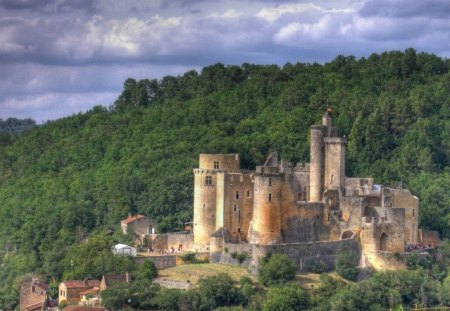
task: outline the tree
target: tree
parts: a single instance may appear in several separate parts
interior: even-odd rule
[[[358,260],[359,256],[348,246],[343,246],[339,248],[339,249],[337,254],[335,258],[335,268],[337,273],[344,278],[350,280],[355,280],[358,274],[358,268],[357,270]]]
[[[259,273],[259,281],[263,284],[267,286],[277,285],[284,284],[294,279],[296,274],[296,270],[295,266],[291,260],[289,260],[287,256],[283,254],[273,254],[266,257],[261,260],[261,267]]]
[[[143,279],[152,280],[156,278],[158,273],[158,271],[154,263],[150,260],[147,260],[138,267],[137,276],[138,279]]]
[[[309,306],[309,300],[307,295],[305,291],[295,284],[290,285],[281,287],[272,287],[268,289],[266,296],[262,304],[262,311],[284,311],[307,310]]]
[[[227,306],[236,304],[240,304],[242,301],[242,295],[238,289],[234,286],[232,278],[228,274],[224,273],[219,273],[217,275],[205,278],[199,280],[198,287],[199,292],[201,299],[201,308],[210,309],[222,306]]]

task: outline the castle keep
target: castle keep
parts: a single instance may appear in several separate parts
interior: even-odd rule
[[[337,129],[333,126],[331,115],[327,111],[323,117],[321,125],[312,125],[311,130],[310,163],[298,163],[294,165],[283,160],[279,161],[277,153],[272,153],[264,164],[256,167],[255,171],[240,170],[240,159],[238,154],[201,154],[199,158],[199,168],[194,169],[195,182],[194,187],[194,244],[197,250],[221,251],[222,242],[255,245],[272,245],[345,240],[356,236],[360,239],[363,252],[387,251],[392,252],[404,252],[406,245],[420,243],[418,226],[419,206],[418,198],[405,189],[395,189],[374,184],[373,178],[349,178],[345,176],[345,156],[347,139],[338,135]]]

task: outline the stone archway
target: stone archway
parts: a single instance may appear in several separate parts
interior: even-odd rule
[[[387,251],[388,238],[387,234],[383,232],[380,238],[380,250],[383,251]]]
[[[344,231],[341,236],[341,240],[353,238],[355,234],[353,231],[349,230],[345,231]]]

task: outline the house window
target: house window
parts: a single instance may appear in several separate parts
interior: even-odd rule
[[[247,190],[247,198],[251,198],[251,195],[250,190]]]
[[[269,177],[269,186],[272,186],[272,179],[273,178]]]
[[[219,169],[220,168],[219,163],[220,162],[214,162],[214,169]]]
[[[208,186],[212,185],[212,176],[206,176],[205,179],[205,185],[209,185]]]
[[[63,294],[63,291],[61,289],[60,291],[60,296],[64,295]]]
[[[237,209],[237,205],[234,205],[234,211],[238,210]]]
[[[270,192],[268,198],[269,202],[273,201],[272,200],[272,195]]]
[[[236,194],[235,197],[237,201],[239,198],[239,191],[236,191]]]

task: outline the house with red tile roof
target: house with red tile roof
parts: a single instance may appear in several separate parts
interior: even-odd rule
[[[45,283],[38,280],[32,280],[32,281],[22,286],[20,290],[20,311],[32,311],[41,310],[45,306],[47,299],[47,295],[48,285]]]
[[[143,215],[138,214],[134,215],[129,214],[127,218],[123,219],[121,222],[121,229],[124,234],[128,234],[133,236],[135,245],[140,245],[144,244],[145,236],[155,234],[156,230],[156,222],[149,218]]]
[[[71,280],[60,283],[59,288],[59,295],[58,302],[66,301],[69,304],[77,304],[80,300],[80,293],[85,291],[96,287],[99,288],[100,284],[100,280],[94,280],[86,279],[84,280]]]

